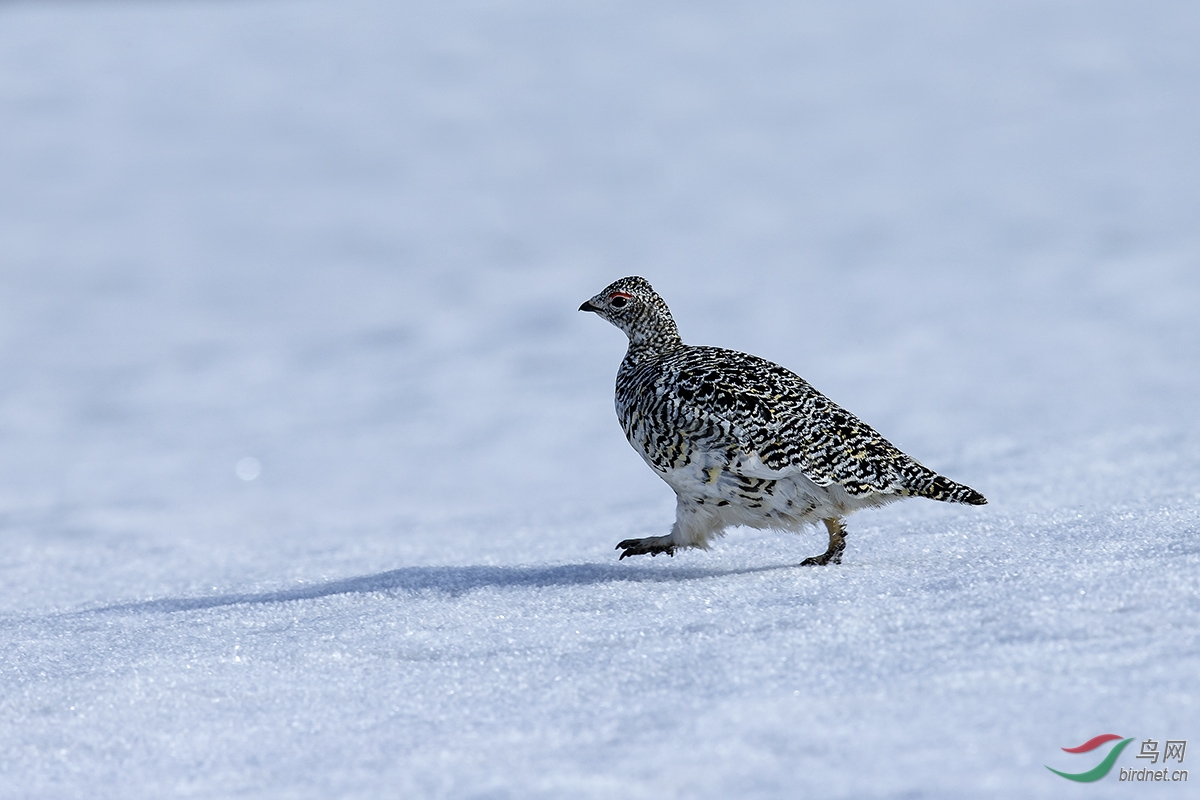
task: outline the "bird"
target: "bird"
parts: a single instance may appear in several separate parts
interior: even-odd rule
[[[616,376],[615,401],[617,416],[628,441],[649,466],[676,494],[676,519],[669,535],[621,540],[619,560],[636,555],[674,555],[677,550],[709,548],[713,540],[735,526],[798,532],[823,523],[830,539],[825,553],[802,560],[801,567],[840,564],[846,545],[846,515],[912,496],[972,505],[986,505],[986,498],[974,489],[941,476],[898,449],[860,419],[828,399],[795,373],[766,359],[733,350],[684,344],[669,308],[645,278],[631,275],[614,282],[580,305],[579,311],[593,312],[627,334],[629,345]]]

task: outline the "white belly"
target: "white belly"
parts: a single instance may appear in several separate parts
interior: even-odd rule
[[[676,530],[678,539],[690,539],[696,546],[705,547],[712,536],[718,535],[726,528],[740,525],[754,528],[796,531],[825,519],[840,518],[862,508],[878,506],[900,498],[894,495],[870,494],[862,496],[850,495],[838,485],[819,486],[799,471],[769,479],[749,477],[705,463],[703,459],[694,459],[691,464],[659,474],[678,496]]]

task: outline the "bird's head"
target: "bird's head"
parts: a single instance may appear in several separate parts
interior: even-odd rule
[[[648,281],[638,276],[631,276],[616,281],[581,305],[579,310],[594,312],[623,331],[633,345],[644,345],[665,347],[681,344],[676,324],[665,302],[653,289]]]

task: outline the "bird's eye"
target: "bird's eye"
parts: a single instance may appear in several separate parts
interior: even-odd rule
[[[614,308],[623,308],[628,303],[629,297],[622,294],[614,294],[610,299],[610,305]]]

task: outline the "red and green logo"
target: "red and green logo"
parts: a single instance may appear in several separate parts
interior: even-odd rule
[[[1122,751],[1134,739],[1124,738],[1115,734],[1102,734],[1091,739],[1081,745],[1071,748],[1061,748],[1066,752],[1075,754],[1091,752],[1112,741],[1120,740],[1116,745],[1112,747],[1102,761],[1093,768],[1084,772],[1076,773],[1063,772],[1047,766],[1049,770],[1062,777],[1077,782],[1092,782],[1100,780],[1108,774]]]

